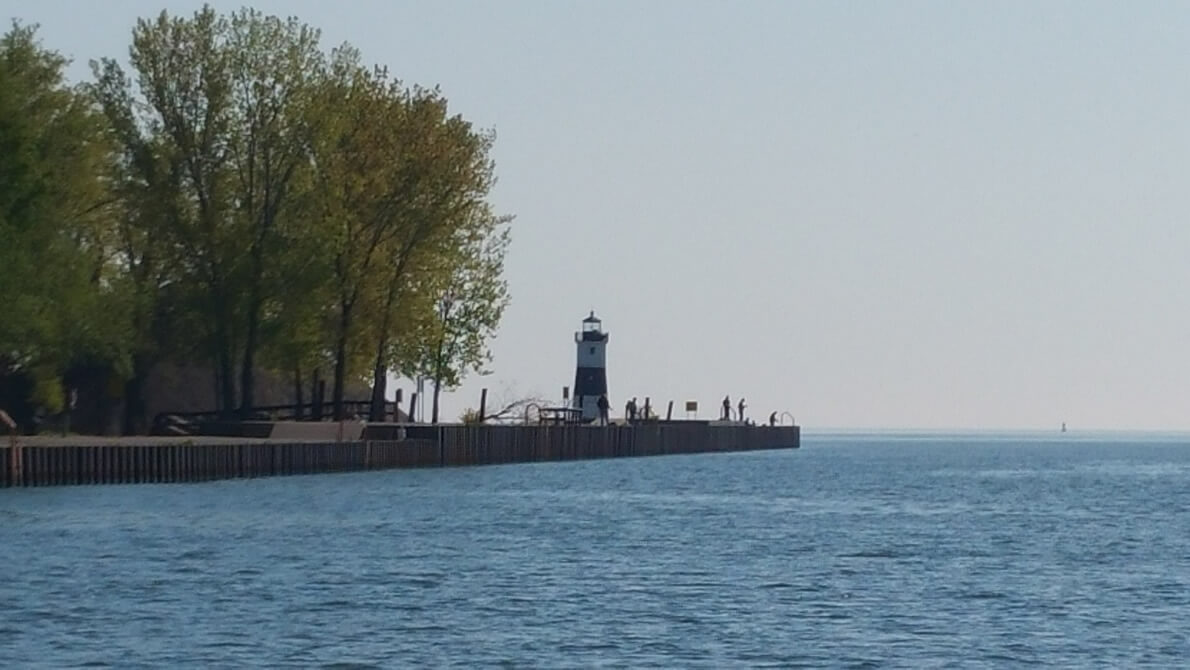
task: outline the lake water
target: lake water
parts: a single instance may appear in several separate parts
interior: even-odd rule
[[[1169,435],[889,434],[805,434],[802,450],[416,471],[396,471],[192,484],[0,490],[0,665],[25,668],[104,667],[845,667],[1180,666],[1190,654],[1190,437]]]

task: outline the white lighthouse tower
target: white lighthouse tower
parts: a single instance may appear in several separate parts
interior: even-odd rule
[[[573,399],[573,407],[581,410],[584,422],[599,419],[598,399],[607,392],[606,361],[606,346],[609,335],[601,330],[601,322],[592,311],[582,322],[582,331],[574,334],[577,350],[576,372]]]

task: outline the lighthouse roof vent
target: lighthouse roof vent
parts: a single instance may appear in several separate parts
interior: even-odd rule
[[[582,329],[584,333],[597,333],[601,331],[601,321],[595,316],[593,311],[591,311],[590,315],[582,320]]]
[[[603,332],[600,319],[596,317],[592,310],[590,315],[582,320],[582,330],[581,334],[576,334],[576,340],[583,342],[606,342],[608,338],[606,333]]]

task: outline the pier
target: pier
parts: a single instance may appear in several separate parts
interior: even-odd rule
[[[604,427],[585,425],[490,425],[358,424],[350,439],[298,440],[272,437],[272,433],[288,435],[281,423],[268,428],[269,437],[217,437],[213,436],[105,438],[30,438],[0,447],[0,487],[198,482],[215,480],[389,469],[468,466],[799,448],[801,443],[799,426],[760,426],[715,422],[675,421]]]

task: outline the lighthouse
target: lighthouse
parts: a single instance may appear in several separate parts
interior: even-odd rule
[[[602,330],[601,322],[592,311],[582,322],[582,331],[575,333],[577,352],[576,370],[573,399],[573,407],[582,411],[582,417],[584,421],[599,419],[598,399],[607,392],[606,361],[606,346],[608,339],[608,334]]]

